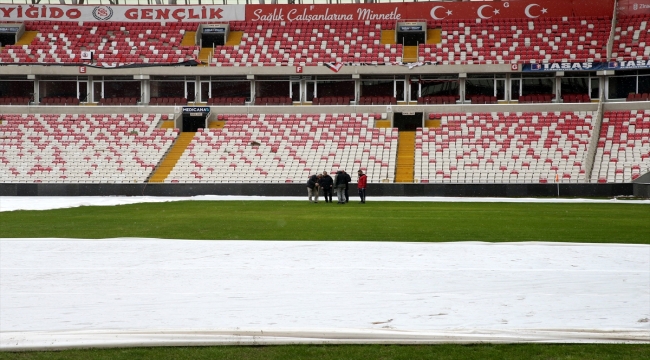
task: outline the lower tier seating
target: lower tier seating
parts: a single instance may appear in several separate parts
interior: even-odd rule
[[[22,183],[141,183],[145,181],[177,136],[177,130],[156,128],[162,116],[157,114],[67,115],[28,114],[16,115],[0,115],[0,182]]]
[[[204,129],[197,133],[165,181],[173,183],[251,182],[256,183],[305,183],[309,175],[324,171],[333,172],[344,168],[356,181],[355,174],[359,168],[367,173],[369,182],[394,181],[398,133],[396,129],[372,127],[378,114],[354,114],[276,115],[220,115],[218,119],[226,122],[223,129]]]
[[[438,182],[459,183],[552,183],[556,178],[562,182],[585,182],[585,165],[593,124],[591,112],[555,112],[495,113],[470,113],[434,114],[433,118],[441,119],[441,126],[437,128],[419,128],[416,133],[415,168],[414,177],[424,183]]]
[[[592,182],[606,183],[611,182],[629,182],[650,171],[650,110],[632,110],[630,111],[610,111],[604,113],[601,129],[592,172]]]

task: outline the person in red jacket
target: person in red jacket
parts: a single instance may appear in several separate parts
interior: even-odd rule
[[[367,177],[363,172],[362,170],[358,170],[358,183],[357,185],[358,189],[358,193],[361,201],[360,202],[361,204],[365,204],[366,196]]]

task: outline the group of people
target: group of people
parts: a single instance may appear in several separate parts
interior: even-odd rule
[[[309,201],[314,203],[318,203],[320,189],[323,189],[323,193],[326,203],[333,203],[332,196],[334,192],[336,192],[338,204],[346,204],[349,200],[348,185],[351,181],[351,176],[344,171],[346,170],[338,170],[333,179],[325,170],[322,174],[311,175],[307,182],[307,186]],[[358,178],[357,187],[361,205],[365,204],[366,196],[367,177],[362,170],[358,170]]]

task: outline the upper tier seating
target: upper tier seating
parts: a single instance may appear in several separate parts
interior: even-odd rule
[[[360,168],[367,173],[369,182],[380,182],[387,178],[391,183],[394,178],[398,135],[396,129],[373,128],[373,122],[380,116],[371,114],[261,115],[219,115],[219,119],[225,121],[224,129],[206,129],[198,131],[165,182],[201,182],[205,183],[222,182],[271,183],[305,183],[309,175],[324,171],[333,172],[343,169],[352,175]]]
[[[616,60],[646,60],[650,59],[650,27],[648,23],[650,19],[647,15],[641,15],[639,16],[624,16],[617,18],[617,24],[615,30],[614,41],[612,49],[612,58]]]
[[[650,171],[650,110],[632,110],[630,111],[609,111],[604,113],[603,120],[592,172],[592,182],[604,183],[609,182],[629,182]]]
[[[419,128],[416,133],[415,178],[425,183],[439,182],[454,183],[553,183],[557,174],[560,182],[585,182],[585,162],[592,131],[592,112],[528,112],[526,113],[474,113],[430,114],[431,119],[441,119],[441,128]]]
[[[442,43],[421,45],[419,55],[420,61],[436,61],[443,64],[479,63],[488,64],[519,62],[560,62],[605,61],[607,57],[606,48],[611,26],[611,18],[603,17],[568,18],[559,18],[529,19],[453,20],[429,21],[428,28],[442,27]]]
[[[583,17],[576,18],[451,20],[429,21],[428,28],[442,27],[442,42],[438,44],[420,44],[419,61],[435,61],[443,64],[482,63],[586,61],[606,61],[606,48],[611,22],[608,17]],[[325,63],[375,63],[380,64],[401,62],[402,44],[381,44],[381,30],[394,28],[394,22],[347,21],[323,21],[307,22],[295,21],[290,23],[278,22],[268,23],[230,22],[231,30],[244,32],[240,45],[231,46],[216,46],[211,63],[216,66],[313,66]],[[69,22],[26,21],[27,30],[40,32],[30,45],[17,46],[9,45],[0,54],[0,63],[86,63],[79,58],[82,50],[94,51],[94,60],[99,63],[114,64],[147,63],[176,63],[198,58],[199,46],[182,46],[181,41],[186,31],[196,31],[198,23],[187,22],[177,23],[86,22],[82,24]],[[635,43],[638,53],[647,53],[649,48]],[[633,39],[621,44],[624,50],[631,46]],[[633,37],[633,32],[620,31]]]
[[[195,31],[199,24],[187,22],[150,23],[112,22],[87,22],[82,25],[72,22],[26,21],[26,30],[40,32],[30,45],[8,45],[0,54],[0,62],[9,63],[88,63],[89,61],[80,59],[81,51],[94,51],[94,60],[99,63],[118,64],[141,63],[177,63],[198,58],[199,46],[181,46],[181,41],[186,30]]]
[[[382,24],[365,21],[317,21],[309,22],[295,21],[290,23],[278,22],[261,24],[242,22],[231,22],[231,30],[244,32],[241,44],[233,47],[228,46],[217,47],[211,63],[218,66],[290,66],[297,65],[310,66],[321,65],[326,62],[385,63],[400,61],[402,54],[402,45],[380,45]],[[388,22],[383,28],[388,28]]]
[[[73,115],[53,115],[31,114],[15,115],[3,114],[0,126],[0,182],[20,183],[123,183],[144,182],[161,159],[177,136],[177,130],[155,128],[161,119],[160,115],[151,114]]]

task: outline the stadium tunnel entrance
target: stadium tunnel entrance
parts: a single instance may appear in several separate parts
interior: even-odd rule
[[[396,34],[396,42],[405,46],[417,46],[426,43],[426,35],[427,27],[426,22],[399,22],[397,27]]]
[[[181,132],[196,132],[202,128],[207,128],[207,119],[210,113],[210,107],[183,107],[182,114],[182,125]]]
[[[398,128],[399,131],[416,131],[418,127],[423,127],[423,112],[403,112],[401,113],[394,113],[393,122],[393,127]]]

